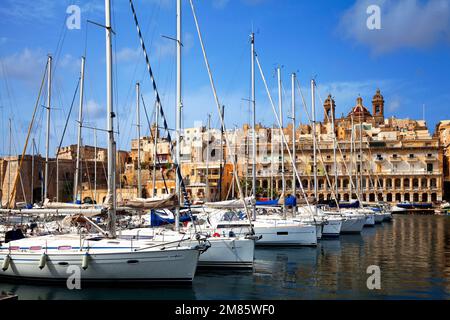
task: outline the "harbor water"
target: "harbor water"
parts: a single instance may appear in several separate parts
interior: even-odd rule
[[[20,299],[46,300],[59,299],[243,299],[450,299],[450,216],[430,216],[396,215],[392,222],[364,229],[361,235],[341,235],[339,239],[321,240],[316,248],[257,248],[255,255],[255,266],[253,271],[198,271],[192,285],[176,286],[157,286],[149,284],[143,287],[114,288],[83,287],[79,290],[70,290],[62,286],[31,285],[16,283],[0,283],[0,290],[16,294]],[[372,274],[367,272],[367,268],[373,265],[380,267],[381,289],[368,289],[367,280]]]

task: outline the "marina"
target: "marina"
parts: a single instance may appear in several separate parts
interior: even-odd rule
[[[211,27],[211,4],[190,0],[176,0],[167,7],[160,1],[131,0],[118,3],[106,0],[90,11],[96,20],[83,18],[83,39],[71,42],[71,52],[85,52],[77,59],[68,53],[61,59],[67,30],[82,29],[73,25],[82,9],[72,4],[65,13],[72,14],[63,26],[56,51],[39,60],[32,83],[39,89],[21,123],[14,119],[7,68],[15,67],[15,63],[0,64],[9,104],[8,143],[3,142],[0,163],[0,300],[331,300],[357,300],[450,299],[450,203],[450,120],[439,120],[433,133],[424,116],[418,120],[393,116],[396,92],[382,90],[372,81],[363,96],[371,95],[370,109],[356,87],[344,93],[318,76],[308,76],[301,69],[291,73],[279,61],[273,66],[273,47],[253,26],[240,46],[243,53],[230,84],[247,92],[229,107],[229,93],[224,90],[222,75],[228,73],[214,46],[217,30]],[[358,93],[355,101],[337,116],[336,100]],[[204,101],[192,103],[191,97],[199,92],[191,86],[202,78]],[[168,33],[154,40],[160,30],[159,9],[172,18],[163,20]],[[65,85],[71,87],[68,100],[61,87],[63,73]],[[79,77],[64,74],[67,63]],[[295,62],[307,67],[311,59],[301,59]],[[213,11],[228,6],[213,2]],[[194,114],[204,119],[192,125]],[[157,41],[168,41],[167,50]],[[244,1],[238,5],[255,6]]]
[[[320,241],[317,247],[285,248],[258,248],[255,252],[254,271],[209,271],[199,270],[191,286],[143,286],[127,288],[82,287],[82,290],[69,290],[65,287],[1,282],[2,290],[18,295],[19,299],[43,300],[82,299],[146,300],[151,299],[171,300],[249,299],[414,299],[450,299],[450,268],[448,254],[450,243],[450,221],[447,217],[431,216],[409,216],[399,215],[394,217],[393,222],[364,229],[361,235],[346,235],[336,239]],[[374,264],[381,266],[381,290],[369,290],[366,285],[368,275],[366,271],[367,267]],[[413,254],[416,259],[409,259]]]

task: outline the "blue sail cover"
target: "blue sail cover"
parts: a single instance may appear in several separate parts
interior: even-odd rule
[[[152,227],[164,225],[169,224],[173,224],[175,223],[175,219],[164,217],[163,217],[153,210],[151,210],[150,215],[150,224]],[[191,218],[189,215],[185,214],[186,215],[180,215],[180,222],[185,222],[190,221],[193,219],[195,222],[196,218],[194,215],[191,220]]]
[[[276,200],[268,200],[260,201],[256,201],[256,205],[263,206],[275,206],[279,205],[279,199],[274,199]],[[293,196],[289,196],[285,198],[285,202],[286,206],[295,206],[296,204],[296,198]]]
[[[339,202],[339,207],[342,208],[359,208],[360,206],[360,204],[358,200],[354,201],[346,202]],[[333,202],[334,204],[334,201]]]

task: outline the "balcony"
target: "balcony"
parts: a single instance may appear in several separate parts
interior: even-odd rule
[[[381,156],[377,156],[374,160],[374,161],[379,163],[384,161],[384,158]]]
[[[413,154],[410,154],[407,158],[407,161],[410,162],[416,162],[420,160]]]
[[[424,160],[426,161],[424,162],[430,162],[437,161],[437,157],[436,156],[432,154],[427,154],[429,155],[426,155]]]
[[[395,155],[391,155],[390,157],[390,161],[393,162],[401,162],[402,160],[403,159],[399,156]]]

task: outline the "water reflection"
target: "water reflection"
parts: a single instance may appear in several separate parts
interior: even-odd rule
[[[253,272],[238,271],[226,272],[198,272],[192,286],[175,287],[171,286],[162,288],[153,286],[134,288],[85,288],[80,291],[56,287],[9,284],[0,284],[0,289],[18,294],[20,299],[450,299],[450,217],[432,216],[396,216],[393,222],[365,229],[361,235],[345,235],[337,239],[321,241],[316,248],[257,248],[255,255],[255,267]],[[370,265],[378,265],[381,269],[381,290],[369,290],[365,284],[369,275],[365,272]]]

